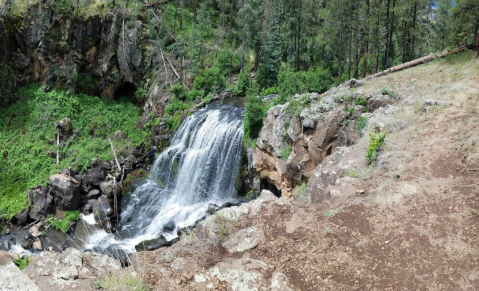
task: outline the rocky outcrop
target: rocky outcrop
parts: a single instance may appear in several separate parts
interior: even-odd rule
[[[18,255],[14,253],[9,252],[1,250],[0,251],[0,266],[3,266],[14,260],[18,259]],[[0,281],[1,283],[1,279]]]
[[[230,238],[221,245],[230,252],[228,253],[232,254],[245,251],[246,250],[251,249],[255,247],[260,243],[265,242],[265,236],[263,231],[254,227],[249,228],[241,230],[230,236]]]
[[[49,194],[48,189],[41,186],[29,190],[28,195],[28,199],[30,206],[28,214],[29,218],[33,220],[39,220],[47,216],[51,208],[53,197]]]
[[[80,183],[73,178],[62,174],[57,174],[50,177],[50,184],[51,190],[50,192],[54,198],[55,204],[62,210],[74,210],[78,207],[81,200],[80,191]]]
[[[17,290],[41,291],[35,284],[26,274],[19,270],[19,268],[12,262],[8,263],[8,264],[0,266],[0,291]]]
[[[261,179],[261,187],[273,190],[277,189],[283,196],[291,197],[293,189],[303,181],[312,177],[317,167],[328,156],[335,152],[338,147],[351,145],[361,137],[361,130],[358,126],[358,121],[363,117],[381,108],[385,108],[395,101],[387,95],[379,94],[375,96],[371,94],[364,94],[360,91],[351,92],[351,88],[359,87],[362,83],[353,79],[320,95],[315,93],[296,95],[291,102],[273,107],[269,109],[263,122],[263,126],[259,134],[253,156],[254,170]],[[251,177],[246,181],[252,181]]]

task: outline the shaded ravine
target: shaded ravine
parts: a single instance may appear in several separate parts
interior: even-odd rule
[[[154,164],[148,178],[138,183],[122,201],[121,229],[115,236],[100,229],[93,230],[85,240],[83,248],[99,251],[113,245],[117,248],[123,249],[129,252],[135,252],[135,246],[143,241],[157,238],[162,234],[168,241],[177,237],[177,231],[181,228],[193,225],[208,214],[208,205],[213,204],[221,205],[235,199],[237,194],[236,184],[241,161],[241,157],[243,138],[242,108],[231,105],[210,104],[205,108],[193,114],[186,119],[177,131],[171,141],[170,146],[159,155]],[[163,229],[166,224],[174,227],[169,230]]]

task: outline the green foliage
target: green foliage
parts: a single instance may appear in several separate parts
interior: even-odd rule
[[[215,66],[209,69],[200,71],[199,75],[196,76],[193,86],[194,89],[199,90],[203,90],[205,95],[212,93],[217,93],[221,91],[226,85],[226,80],[218,67]]]
[[[360,134],[364,128],[368,125],[368,119],[366,117],[362,116],[360,116],[357,123],[357,129]]]
[[[120,271],[116,272],[104,274],[101,278],[94,283],[96,288],[102,288],[103,290],[120,291],[147,291],[151,290],[147,283],[146,283],[142,277],[129,271]]]
[[[292,151],[291,145],[290,147],[289,145],[287,146],[281,150],[280,155],[281,158],[285,161],[287,161]]]
[[[113,136],[118,129],[128,135],[128,140],[114,142],[119,156],[129,152],[144,143],[148,134],[135,126],[141,114],[141,108],[136,107],[128,100],[123,98],[118,101],[104,100],[82,94],[76,95],[60,90],[53,90],[47,93],[38,84],[33,84],[18,90],[19,101],[7,108],[0,107],[0,178],[0,219],[10,219],[23,210],[27,205],[26,190],[30,189],[37,185],[45,185],[50,175],[57,173],[60,169],[70,167],[75,170],[84,170],[90,165],[93,158],[98,158],[105,161],[114,158],[107,138]],[[73,132],[67,140],[59,145],[60,163],[56,166],[56,138],[57,130],[53,124],[66,117],[72,122]],[[6,125],[10,116],[12,116],[9,126]]]
[[[181,123],[181,117],[179,113],[177,112],[175,112],[173,117],[167,118],[166,122],[167,128],[168,130],[172,130],[174,131],[178,128]]]
[[[23,258],[20,258],[13,260],[13,263],[22,271],[27,267],[30,261],[30,257],[26,256],[23,256]]]
[[[250,81],[249,74],[246,70],[242,70],[239,75],[237,85],[235,90],[235,94],[241,96],[242,96],[246,95],[248,87],[250,86]]]
[[[144,98],[145,92],[144,86],[144,82],[143,80],[140,84],[140,85],[135,92],[134,97],[135,95],[136,100],[140,101]]]
[[[170,90],[174,95],[175,99],[182,101],[187,101],[187,98],[188,96],[186,88],[180,84],[175,84]]]
[[[289,103],[285,110],[285,112],[289,114],[293,114],[294,116],[299,117],[302,110],[309,102],[308,98],[305,96],[303,96],[297,100],[292,99]]]
[[[0,64],[0,106],[6,106],[12,102],[15,96],[14,93],[14,83],[15,77],[13,71],[11,67],[6,65]]]
[[[301,197],[304,193],[307,187],[307,182],[305,181],[304,180],[301,184],[295,187],[292,193],[292,197],[293,196],[295,200]]]
[[[288,99],[296,94],[300,94],[310,92],[322,93],[328,90],[334,82],[334,79],[329,71],[321,67],[308,69],[308,71],[296,72],[290,69],[287,69],[283,66],[280,71],[278,77],[278,92],[282,98]]]
[[[58,230],[62,231],[66,233],[69,229],[70,225],[70,223],[80,218],[80,212],[76,210],[72,211],[65,211],[63,220],[57,219],[59,218],[54,218],[50,215],[48,218],[51,222],[52,227]]]
[[[273,94],[275,94],[277,91],[276,87],[270,87],[265,89],[264,89],[262,94],[263,96],[267,96]]]
[[[377,155],[386,137],[386,133],[379,133],[379,135],[378,135],[371,133],[370,136],[369,144],[367,150],[365,154],[366,159],[368,164],[373,164],[377,159]]]
[[[254,139],[258,136],[260,131],[263,124],[263,119],[265,115],[268,108],[258,97],[254,95],[247,95],[247,103],[245,104],[244,123],[245,135],[244,133],[245,139]]]
[[[390,97],[397,98],[398,96],[398,94],[392,90],[384,88],[381,90],[381,94],[385,95],[389,95]]]
[[[365,98],[361,96],[360,96],[356,99],[355,104],[358,105],[367,106],[367,102],[366,98]]]

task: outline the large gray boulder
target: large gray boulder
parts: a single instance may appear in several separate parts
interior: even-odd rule
[[[0,266],[0,291],[10,291],[14,290],[15,291],[20,290],[37,291],[41,291],[30,278],[21,271],[18,268],[13,262],[9,262],[8,264]]]
[[[54,198],[55,203],[62,211],[69,210],[73,210],[77,208],[81,200],[80,189],[80,183],[73,178],[65,175],[57,174],[50,177],[50,183],[51,191],[50,191]]]
[[[46,217],[50,210],[53,199],[53,197],[48,194],[48,189],[43,187],[39,186],[28,191],[28,200],[31,205],[29,209],[28,216],[33,220],[39,220]]]
[[[228,250],[229,253],[232,254],[245,251],[254,248],[259,244],[265,241],[265,236],[263,230],[259,229],[255,227],[251,227],[246,229],[241,230],[230,236],[229,239],[222,244],[223,247]]]
[[[87,175],[86,177],[89,184],[99,187],[104,180],[105,180],[106,174],[105,170],[101,167],[99,166],[91,168],[87,171]]]
[[[108,219],[108,217],[112,215],[113,214],[113,210],[110,205],[108,201],[108,197],[104,195],[102,195],[97,201],[93,203],[92,207],[92,211],[97,222],[99,223]]]

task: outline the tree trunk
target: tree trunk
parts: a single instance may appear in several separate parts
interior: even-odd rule
[[[342,58],[342,46],[343,28],[344,9],[344,0],[342,0],[341,3],[341,15],[340,34],[339,50],[338,57],[338,75],[337,86],[339,86],[341,80]]]
[[[351,6],[350,23],[350,30],[349,45],[349,49],[348,68],[348,79],[351,79],[351,73],[352,55],[352,34],[353,28],[352,30],[353,21],[353,17],[354,5],[353,7],[354,0],[352,0],[351,2]]]
[[[180,23],[180,27],[178,28],[182,29],[183,22],[184,8],[184,0],[181,0],[181,8]]]
[[[178,10],[178,0],[176,0],[175,3],[175,11],[174,22],[173,31],[177,30],[176,29],[177,14]]]
[[[378,69],[379,71],[379,30],[380,18],[381,10],[382,0],[379,0],[379,9],[377,17],[377,21],[375,31],[374,33],[375,37],[375,45],[374,54],[376,54],[376,60],[374,64],[374,67],[372,71],[373,74],[377,72]]]
[[[393,0],[393,4],[391,16],[391,24],[389,32],[390,33],[389,40],[388,55],[388,59],[391,58],[392,58],[392,51],[393,45],[392,40],[394,28],[394,24],[395,8],[396,0]]]
[[[196,0],[195,8],[194,17],[194,22],[197,23],[197,17],[199,4],[199,0]]]
[[[355,28],[356,26],[355,33],[355,52],[354,57],[355,61],[354,78],[357,79],[358,79],[358,75],[359,59],[359,55],[358,51],[359,49],[358,40],[359,28],[358,30],[359,17],[359,13],[356,11],[356,15]],[[354,10],[358,10],[357,9],[357,5],[356,5]]]
[[[417,2],[415,0],[414,4],[413,21],[412,39],[412,45],[410,58],[411,60],[415,58],[415,45],[416,23],[417,6]]]
[[[385,52],[383,62],[383,68],[386,68],[388,58],[389,48],[389,26],[390,4],[390,0],[386,0],[388,1],[387,3],[386,22],[386,26],[385,24],[386,30],[386,39]]]
[[[369,37],[369,26],[370,4],[370,0],[366,0],[367,7],[366,10],[366,17],[365,32],[364,51],[363,65],[362,72],[362,78],[365,78],[366,76],[367,62],[368,55]]]

